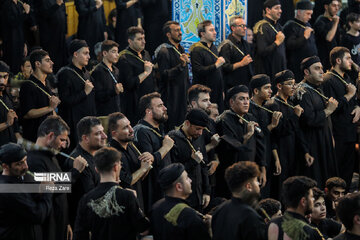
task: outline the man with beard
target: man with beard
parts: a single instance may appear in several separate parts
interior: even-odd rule
[[[308,177],[300,176],[295,176],[287,179],[283,184],[283,193],[286,209],[284,216],[274,219],[270,224],[268,230],[268,240],[289,239],[299,239],[314,240],[318,239],[320,240],[324,239],[322,235],[318,229],[309,225],[305,217],[307,215],[311,213],[314,206],[313,188],[316,186],[316,182]]]
[[[161,76],[161,80],[159,84],[160,92],[164,102],[168,108],[168,120],[166,124],[167,130],[172,130],[175,126],[179,126],[183,122],[186,111],[186,93],[189,83],[189,74],[188,67],[189,59],[180,43],[182,39],[182,34],[180,24],[174,21],[169,21],[164,24],[163,31],[167,38],[167,42],[163,43],[156,49],[155,54]]]
[[[158,175],[160,170],[171,163],[170,154],[168,154],[174,145],[174,141],[169,136],[164,134],[163,128],[162,124],[167,120],[167,109],[164,104],[159,93],[153,92],[142,97],[139,102],[139,112],[142,118],[134,128],[134,141],[140,152],[148,152],[152,154],[154,158],[153,168],[149,173],[148,177],[143,181],[144,205],[146,214],[150,210],[153,203],[154,203],[162,197],[163,193],[158,184]]]
[[[286,69],[286,58],[285,45],[284,41],[286,36],[283,34],[281,25],[278,22],[281,16],[282,11],[281,9],[281,5],[279,0],[267,0],[264,4],[265,18],[254,25],[255,47],[255,73],[258,74],[264,73],[272,78],[276,73]]]
[[[78,122],[77,127],[77,133],[79,137],[79,141],[75,149],[72,151],[71,156],[76,158],[76,157],[80,156],[86,160],[88,166],[84,170],[80,175],[73,176],[72,181],[72,192],[69,196],[69,213],[70,223],[73,228],[79,201],[84,194],[88,192],[94,188],[98,185],[100,180],[97,171],[96,173],[93,157],[96,151],[106,145],[106,141],[107,137],[101,124],[100,120],[95,117],[89,116],[83,118]],[[73,164],[71,159],[67,159],[64,167],[66,171],[67,170],[71,169]]]
[[[210,201],[210,190],[207,165],[208,161],[206,152],[205,139],[201,137],[204,129],[208,124],[208,115],[202,109],[191,109],[186,115],[184,123],[182,124],[180,128],[169,132],[169,136],[174,140],[175,144],[171,151],[171,156],[172,162],[178,162],[183,164],[187,173],[192,181],[192,192],[187,199],[190,206],[195,209],[201,211],[202,208],[206,208]]]
[[[298,85],[294,95],[295,103],[299,104],[304,110],[300,117],[300,127],[304,134],[304,139],[308,144],[309,150],[309,154],[314,157],[313,164],[308,163],[304,173],[308,176],[316,180],[320,187],[324,187],[326,180],[330,177],[337,176],[337,166],[333,143],[333,136],[330,127],[330,120],[329,116],[336,110],[338,103],[336,99],[324,96],[321,86],[323,82],[323,69],[320,60],[316,55],[305,59],[301,62],[301,68],[304,73],[304,80]]]
[[[30,56],[30,61],[34,71],[29,80],[23,83],[20,90],[20,112],[23,129],[23,137],[28,140],[35,141],[37,130],[41,123],[50,115],[56,115],[55,110],[61,101],[51,91],[46,81],[47,76],[53,72],[53,63],[50,58],[48,53],[45,51],[40,49],[32,52]]]
[[[153,92],[155,89],[155,83],[154,74],[152,73],[153,65],[151,62],[151,57],[145,49],[145,33],[143,29],[139,27],[130,27],[127,32],[128,34],[128,41],[129,45],[125,50],[121,51],[119,61],[117,65],[120,71],[120,78],[124,88],[124,93],[121,99],[122,104],[121,108],[123,113],[127,116],[130,121],[134,123],[138,122],[139,118],[137,114],[137,110],[139,106],[139,99],[146,94]]]
[[[324,81],[323,86],[324,92],[327,97],[332,97],[338,101],[338,107],[331,116],[332,124],[332,130],[335,142],[335,148],[336,156],[339,168],[339,176],[346,181],[347,186],[351,186],[351,181],[354,170],[356,154],[355,151],[355,144],[357,140],[357,123],[360,117],[360,108],[356,96],[356,82],[349,77],[346,73],[346,71],[350,71],[353,61],[352,62],[350,51],[344,47],[336,47],[330,51],[330,59],[332,67],[330,71],[324,74]]]
[[[212,91],[210,94],[212,102],[217,103],[219,108],[219,112],[222,112],[224,109],[223,96],[223,78],[221,70],[221,66],[225,63],[225,59],[218,56],[218,52],[216,46],[213,44],[216,40],[216,32],[214,26],[210,20],[205,20],[197,25],[199,39],[201,40],[190,47],[191,53],[191,60],[193,75],[193,84],[202,84],[212,89]]]
[[[0,60],[0,119],[0,146],[10,142],[16,142],[17,138],[20,138],[21,136],[19,132],[18,118],[16,113],[14,110],[13,103],[11,99],[8,95],[6,91],[6,86],[8,85],[8,81],[10,70],[8,65],[4,62]]]
[[[270,186],[271,182],[267,183],[266,176],[268,176],[272,181],[273,172],[273,168],[275,168],[275,174],[278,174],[280,172],[279,165],[280,165],[277,151],[274,147],[271,141],[271,133],[273,129],[277,127],[282,116],[282,112],[274,111],[270,110],[268,105],[265,105],[266,101],[270,100],[272,92],[271,88],[270,77],[264,74],[259,74],[252,77],[250,83],[250,88],[252,95],[250,102],[250,107],[249,112],[256,118],[260,128],[264,136],[263,140],[265,145],[265,158],[267,174],[265,175],[263,182],[261,182],[262,192],[263,197],[269,197],[270,193]]]
[[[314,25],[316,44],[318,48],[318,55],[320,58],[325,70],[330,69],[329,52],[340,43],[340,37],[339,16],[336,15],[341,7],[341,0],[324,0],[324,6],[325,10],[324,14],[319,16]]]
[[[260,196],[260,189],[258,179],[260,172],[258,166],[252,162],[245,161],[236,163],[226,169],[225,178],[229,188],[232,194],[232,198],[221,205],[215,212],[212,219],[213,240],[227,240],[244,239],[263,240],[267,239],[266,230],[266,226],[262,218],[258,214],[254,208],[256,205]]]
[[[216,172],[217,180],[216,192],[218,196],[226,197],[229,196],[229,192],[223,177],[226,168],[236,162],[243,161],[250,161],[255,162],[260,166],[261,172],[259,177],[260,179],[260,183],[264,182],[266,175],[265,146],[262,134],[256,119],[253,115],[248,113],[249,107],[249,89],[243,85],[232,87],[227,93],[227,97],[230,108],[220,115],[217,122],[218,133],[223,138],[219,145],[218,150],[220,164]]]
[[[109,134],[111,137],[109,144],[120,152],[121,152],[121,156],[122,168],[120,174],[120,186],[127,188],[131,188],[135,190],[137,194],[137,198],[141,209],[144,209],[144,202],[143,197],[142,186],[141,182],[147,175],[152,168],[152,164],[154,160],[153,155],[148,152],[141,153],[133,143],[134,137],[134,132],[129,120],[126,117],[126,116],[119,112],[116,112],[109,115],[108,126]]]
[[[251,78],[253,74],[253,60],[251,56],[251,48],[248,42],[243,38],[246,34],[247,27],[244,19],[240,16],[234,16],[230,18],[229,23],[231,31],[227,39],[223,42],[219,48],[220,54],[227,61],[223,66],[224,80],[225,84],[224,88],[225,92],[232,87],[242,84],[248,86]]]
[[[72,232],[70,225],[69,226],[67,195],[64,193],[53,194],[52,203],[53,206],[51,212],[42,225],[42,231],[43,239],[56,240],[62,240],[66,238],[66,236]],[[70,130],[67,124],[58,116],[50,116],[44,120],[39,127],[37,136],[36,145],[40,147],[51,148],[57,151],[59,151],[67,146],[68,137]],[[29,170],[33,172],[40,172],[44,173],[49,172],[62,172],[58,160],[52,151],[46,150],[30,150],[27,157]],[[75,179],[85,168],[87,164],[86,160],[79,155],[73,162],[73,167],[70,171]]]
[[[192,193],[192,181],[184,167],[181,163],[173,163],[160,171],[159,176],[159,184],[165,193],[165,197],[154,204],[151,213],[151,232],[156,240],[165,240],[169,239],[178,240],[191,240],[195,239],[200,240],[206,240],[211,239],[208,229],[210,222],[210,218],[206,215],[204,216],[189,206],[186,200]]]
[[[68,66],[61,68],[57,74],[59,96],[62,102],[59,108],[59,114],[70,127],[72,133],[73,132],[71,139],[71,149],[74,148],[81,136],[77,136],[76,131],[76,125],[80,120],[82,118],[86,116],[96,116],[95,97],[93,82],[94,82],[89,73],[85,68],[88,64],[90,58],[88,46],[84,40],[75,39],[71,42],[69,51],[72,57],[71,63]]]
[[[300,69],[300,63],[304,58],[312,56],[317,55],[317,49],[314,32],[309,22],[311,18],[313,11],[313,3],[308,0],[300,0],[296,5],[295,19],[288,21],[284,26],[285,41],[286,47],[287,61],[287,65],[290,70],[295,74],[295,80],[299,83],[302,79],[303,75]]]
[[[0,238],[6,240],[14,239],[21,240],[32,240],[41,239],[41,236],[36,235],[35,224],[42,224],[45,219],[49,214],[52,206],[51,201],[52,194],[47,194],[35,195],[23,192],[11,193],[2,192],[0,195],[0,214],[1,218],[0,225]],[[22,147],[13,143],[2,145],[0,151],[0,162],[3,170],[0,176],[0,184],[3,185],[7,184],[11,187],[11,184],[18,184],[26,187],[27,178],[31,176],[27,174],[28,169],[26,153]]]
[[[99,63],[92,72],[91,75],[94,79],[95,99],[97,114],[99,116],[106,116],[114,112],[120,111],[120,96],[119,94],[123,92],[123,87],[119,80],[119,72],[118,67],[114,66],[118,61],[119,57],[118,50],[119,52],[118,45],[115,41],[107,40],[102,42],[101,46],[102,62]]]

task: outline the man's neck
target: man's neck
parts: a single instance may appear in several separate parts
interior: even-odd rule
[[[100,174],[100,183],[111,182],[116,183],[117,181],[116,182],[116,177],[112,174]]]
[[[278,91],[278,94],[277,95],[286,102],[287,102],[287,100],[289,96],[285,95],[282,91]]]
[[[340,66],[338,65],[337,65],[331,69],[335,70],[341,77],[344,77],[345,72],[341,70]]]
[[[350,233],[354,235],[360,236],[360,226],[354,224],[353,229],[347,231]]]
[[[185,200],[189,197],[187,196],[183,196],[183,194],[178,192],[172,192],[174,193],[170,193],[166,194],[166,196],[174,198],[178,198],[184,200]]]
[[[43,83],[44,87],[46,84],[46,80],[47,74],[46,74],[42,72],[38,69],[33,72],[33,76],[39,80],[39,81]]]
[[[103,63],[112,71],[113,70],[112,67],[112,63],[110,62],[105,58],[103,58]]]
[[[360,35],[360,32],[359,31],[352,28],[351,27],[349,31],[346,32],[350,35],[353,36],[355,36],[356,37]]]
[[[72,62],[74,66],[81,70],[82,70],[84,66],[83,66],[73,59]]]
[[[274,20],[270,15],[266,14],[265,17],[273,21],[274,21],[275,25],[277,21],[278,20]]]
[[[238,36],[237,34],[233,33],[232,32],[232,36],[238,41],[242,41],[242,36]]]
[[[331,16],[329,12],[325,11],[324,13],[324,17],[325,17],[332,21],[333,17]]]
[[[126,150],[129,143],[130,142],[125,142],[121,141],[118,139],[114,137],[112,137],[112,139],[119,143],[122,147]]]
[[[143,52],[141,50],[139,51],[135,49],[131,46],[129,44],[129,48],[136,52],[137,54],[141,56],[141,52]]]
[[[231,110],[238,115],[242,117],[247,113],[242,113],[236,112],[232,107]]]
[[[312,81],[310,78],[306,78],[308,79],[305,79],[305,83],[314,84],[312,85],[320,86],[321,82],[315,81],[317,82]]]
[[[299,207],[295,208],[290,208],[290,207],[286,209],[287,211],[292,212],[299,214],[304,217],[305,217],[305,212],[301,209]]]
[[[190,136],[188,132],[188,128],[184,123],[183,126],[180,128],[182,129],[184,133],[186,138],[191,139],[192,139],[191,134]]]
[[[208,40],[204,38],[200,38],[202,39],[199,41],[205,42],[207,44],[208,48],[210,48],[213,42]]]
[[[169,42],[177,48],[179,48],[179,43],[175,42],[172,38],[168,38]]]
[[[264,100],[259,97],[258,95],[254,95],[252,98],[252,102],[253,101],[257,104],[261,106],[262,106],[262,105],[264,101]]]
[[[83,149],[84,150],[90,154],[90,155],[94,156],[94,155],[96,151],[96,150],[91,149],[90,147],[83,142],[80,142],[79,144]]]
[[[144,120],[149,123],[149,124],[155,128],[159,128],[160,124],[152,118],[150,117],[145,116],[143,120]]]

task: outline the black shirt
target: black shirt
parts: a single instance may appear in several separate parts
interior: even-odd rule
[[[351,35],[348,33],[347,33],[342,36],[340,45],[345,47],[349,49],[352,59],[355,63],[359,65],[360,63],[360,50],[359,52],[360,44],[360,34],[359,36],[355,36]]]
[[[14,123],[13,125],[8,127],[2,131],[0,133],[0,146],[1,146],[10,142],[17,142],[15,134],[19,132],[19,128],[18,119],[14,119]],[[13,109],[15,112],[13,105],[13,103],[8,95],[3,90],[3,96],[0,97],[0,100],[4,102],[4,103],[9,109]],[[0,103],[0,123],[8,122],[7,121],[7,117],[8,111],[2,103]]]
[[[333,238],[339,234],[340,234],[341,228],[342,228],[342,224],[341,223],[331,219],[327,218],[320,220],[319,224],[312,223],[311,225],[312,225],[318,228],[323,235],[324,235],[325,239],[332,238]]]

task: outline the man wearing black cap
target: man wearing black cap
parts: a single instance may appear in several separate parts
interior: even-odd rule
[[[263,74],[260,74],[253,76],[250,82],[250,87],[252,95],[250,102],[250,107],[249,112],[256,118],[259,125],[264,135],[265,153],[265,159],[267,167],[267,175],[271,181],[274,173],[274,168],[276,176],[280,171],[279,166],[280,164],[278,156],[277,151],[272,144],[271,139],[271,134],[272,130],[278,126],[282,113],[278,111],[274,111],[270,110],[271,106],[269,104],[265,104],[271,97],[272,92],[271,87],[270,79],[267,75]],[[270,191],[270,182],[266,185],[266,179],[262,184],[263,190],[262,188],[262,193],[263,197],[269,197]]]
[[[226,168],[235,162],[244,161],[252,161],[257,163],[261,167],[260,182],[266,181],[266,168],[264,139],[256,119],[253,115],[248,113],[250,103],[249,100],[249,89],[243,85],[232,87],[227,93],[227,102],[229,103],[230,109],[221,114],[217,122],[217,127],[222,140],[218,146],[220,163],[216,173],[217,179],[216,193],[220,196],[227,197],[230,195],[223,177]]]
[[[328,117],[336,110],[338,103],[335,98],[327,98],[323,93],[321,86],[323,82],[323,69],[320,60],[316,55],[305,59],[301,62],[301,67],[304,73],[304,80],[298,85],[294,96],[296,104],[297,103],[302,107],[304,111],[300,118],[300,126],[304,134],[305,140],[308,144],[309,148],[309,154],[315,158],[311,166],[309,161],[303,163],[303,167],[306,163],[305,174],[311,177],[317,181],[320,187],[324,187],[326,180],[333,176],[337,176],[338,169],[337,168],[336,160],[333,143],[333,138]]]
[[[254,34],[256,43],[255,48],[255,73],[258,74],[262,73],[266,74],[272,78],[276,73],[285,69],[286,67],[286,57],[284,39],[285,41],[285,36],[282,31],[282,26],[278,22],[281,16],[282,12],[280,2],[279,0],[267,0],[264,4],[265,18],[257,23],[254,27]]]
[[[209,223],[209,217],[201,215],[201,214],[190,207],[185,200],[189,197],[192,192],[192,188],[191,186],[192,180],[189,178],[184,166],[180,163],[173,163],[161,170],[159,174],[159,184],[165,193],[165,197],[154,204],[151,213],[151,232],[156,240],[166,240],[170,239],[179,240],[204,240],[211,239],[209,234],[208,227],[204,220],[207,219],[207,223]]]
[[[309,0],[300,0],[296,5],[295,19],[289,21],[284,25],[284,29],[287,59],[287,65],[290,70],[295,74],[295,78],[296,82],[301,82],[303,75],[300,69],[300,63],[304,58],[312,56],[317,55],[317,49],[314,32],[309,22],[311,18],[313,11],[313,3]]]
[[[0,195],[0,238],[6,240],[14,239],[21,240],[32,240],[41,239],[41,236],[35,232],[35,224],[42,224],[46,218],[50,213],[52,206],[51,200],[52,194],[42,194],[35,197],[34,195],[27,193],[10,193],[2,192]],[[31,177],[27,173],[28,169],[26,153],[22,147],[13,143],[2,145],[0,151],[0,160],[3,171],[0,177],[0,190],[2,184],[24,184],[28,177],[30,182]]]
[[[30,61],[34,71],[29,80],[22,84],[20,90],[20,112],[23,129],[23,137],[28,140],[35,141],[37,136],[37,130],[43,120],[44,121],[48,115],[56,115],[55,110],[60,103],[59,98],[52,93],[46,81],[47,76],[53,72],[53,63],[50,58],[48,53],[41,49],[33,51],[30,56]]]
[[[80,119],[86,116],[96,116],[95,94],[93,90],[93,80],[90,75],[90,74],[85,68],[90,58],[88,46],[84,40],[75,39],[71,42],[69,51],[72,57],[71,63],[67,66],[60,69],[57,75],[58,79],[58,88],[59,96],[62,102],[61,106],[59,108],[59,114],[70,127],[72,133],[71,140],[71,148],[75,147],[75,146],[78,141],[78,137],[76,133],[76,125]]]
[[[212,222],[213,238],[215,240],[235,240],[242,239],[263,240],[267,239],[266,228],[265,222],[263,220],[258,214],[254,208],[257,204],[260,194],[260,189],[258,179],[260,172],[258,166],[252,162],[247,161],[236,163],[226,169],[225,178],[228,186],[232,194],[231,200],[227,201],[217,208],[213,216]]]
[[[192,109],[187,114],[184,122],[179,129],[169,132],[169,136],[175,141],[175,147],[172,148],[171,153],[172,162],[178,162],[184,164],[186,170],[192,182],[192,193],[187,200],[190,206],[197,210],[201,210],[201,208],[206,208],[210,200],[210,190],[207,166],[208,162],[205,145],[205,140],[202,136],[202,133],[205,127],[207,127],[209,121],[206,112],[200,109]]]
[[[0,146],[7,143],[12,142],[16,142],[17,138],[21,137],[19,131],[18,118],[16,113],[13,109],[13,103],[10,97],[7,93],[6,89],[8,82],[10,70],[8,66],[4,61],[0,61]]]
[[[295,83],[294,74],[289,70],[284,70],[284,71],[277,73],[274,80],[276,84],[278,91],[273,101],[272,110],[274,110],[282,112],[282,118],[277,127],[272,132],[272,137],[273,143],[276,147],[280,162],[280,172],[276,172],[280,177],[271,185],[273,186],[272,191],[276,197],[280,197],[282,184],[288,177],[296,175],[300,173],[300,169],[303,169],[304,161],[304,157],[308,165],[311,165],[314,159],[309,155],[308,145],[305,141],[304,137],[299,125],[299,118],[304,111],[300,105],[296,105],[289,99],[295,94]],[[297,159],[301,160],[299,165]],[[297,156],[304,156],[302,158]]]
[[[316,42],[318,50],[318,55],[320,58],[325,70],[327,70],[331,67],[329,59],[329,54],[331,50],[335,47],[339,45],[340,41],[340,36],[339,17],[337,14],[340,9],[342,4],[340,0],[325,0],[323,4],[325,10],[324,14],[319,16],[316,21],[314,25],[315,34]]]
[[[357,123],[360,117],[360,109],[356,95],[357,90],[355,86],[356,84],[355,80],[351,79],[346,72],[351,70],[352,64],[353,63],[349,49],[342,47],[335,47],[330,51],[331,70],[324,74],[324,81],[323,86],[324,92],[327,97],[332,97],[338,101],[338,107],[331,116],[332,124],[332,130],[335,142],[335,150],[339,168],[339,176],[345,180],[348,186],[350,186],[354,170],[356,154],[355,151],[355,144],[357,140]]]

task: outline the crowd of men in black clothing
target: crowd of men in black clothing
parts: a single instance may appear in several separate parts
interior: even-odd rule
[[[234,16],[228,21],[232,32],[217,48],[214,44],[217,34],[211,21],[206,20],[198,24],[199,41],[191,46],[188,55],[181,45],[182,35],[180,23],[167,20],[162,29],[167,40],[155,49],[153,58],[145,48],[145,30],[137,25],[127,28],[127,46],[124,50],[120,43],[110,40],[102,41],[98,57],[89,67],[90,53],[96,41],[74,39],[68,47],[71,60],[68,65],[61,64],[55,75],[52,54],[40,48],[33,50],[21,65],[22,72],[14,77],[10,76],[12,69],[4,62],[0,60],[0,160],[2,168],[1,184],[35,182],[32,173],[71,172],[72,193],[0,193],[0,239],[115,239],[121,237],[125,239],[201,239],[349,239],[360,239],[360,195],[355,193],[344,197],[344,193],[355,191],[353,173],[358,171],[356,158],[357,126],[360,116],[359,98],[357,94],[359,67],[357,48],[353,46],[343,47],[335,39],[342,33],[342,40],[360,38],[360,15],[347,10],[348,33],[342,32],[337,15],[340,2],[336,0],[324,0],[324,15],[319,16],[312,29],[309,22],[314,5],[307,0],[297,2],[295,17],[282,27],[279,23],[281,15],[281,3],[277,0],[267,0],[264,4],[264,18],[255,24],[253,47],[244,38],[248,29],[242,16]],[[34,143],[21,146],[15,144],[20,138]],[[101,1],[95,1],[91,9],[95,12],[101,7]],[[190,85],[188,63],[192,66],[192,81]],[[71,157],[57,155],[61,151],[68,153]],[[137,2],[132,0],[124,4],[131,6]],[[11,0],[5,4],[20,4]],[[62,0],[55,5],[63,6]]]

